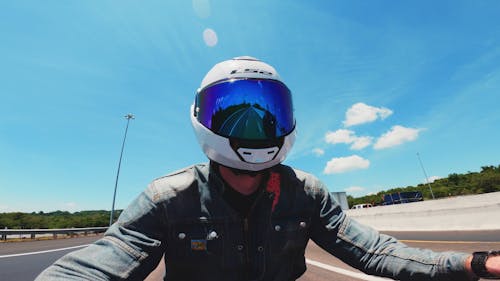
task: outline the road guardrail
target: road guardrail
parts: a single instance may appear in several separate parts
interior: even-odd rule
[[[31,239],[35,239],[37,235],[52,234],[55,239],[58,234],[75,235],[87,235],[91,233],[102,233],[106,231],[108,227],[92,227],[90,228],[78,228],[56,229],[6,229],[0,230],[0,236],[2,240],[7,240],[7,236],[18,235],[29,235]]]

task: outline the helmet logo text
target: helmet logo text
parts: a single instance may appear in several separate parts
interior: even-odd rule
[[[260,74],[272,76],[274,74],[271,72],[263,70],[255,69],[245,68],[247,69],[236,69],[231,71],[231,75],[239,73],[258,73]]]

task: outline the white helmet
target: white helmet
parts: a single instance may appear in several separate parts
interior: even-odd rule
[[[276,165],[282,162],[292,147],[295,139],[295,120],[293,116],[293,109],[291,92],[281,80],[275,69],[271,66],[257,59],[245,56],[239,57],[216,64],[206,75],[197,91],[194,103],[191,107],[191,121],[198,140],[204,152],[210,160],[231,168],[250,171],[260,171]]]

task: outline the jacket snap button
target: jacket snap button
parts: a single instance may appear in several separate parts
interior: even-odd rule
[[[305,228],[307,226],[306,222],[300,222],[299,225],[301,228]]]
[[[218,238],[218,234],[214,231],[211,231],[208,236],[208,240],[212,240]]]
[[[244,247],[243,245],[237,245],[237,249],[238,251],[242,251]]]
[[[178,236],[179,239],[181,240],[185,239],[186,235],[185,233],[179,233]]]
[[[264,247],[262,246],[258,246],[257,248],[258,252],[262,252],[264,249]]]
[[[281,230],[281,226],[279,225],[277,225],[274,227],[275,231],[280,231]]]

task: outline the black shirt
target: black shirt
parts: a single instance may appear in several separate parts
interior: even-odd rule
[[[242,194],[235,190],[233,188],[226,184],[226,188],[224,190],[223,197],[227,204],[240,214],[241,217],[246,217],[261,190],[260,186],[256,191],[251,194],[247,195]]]

